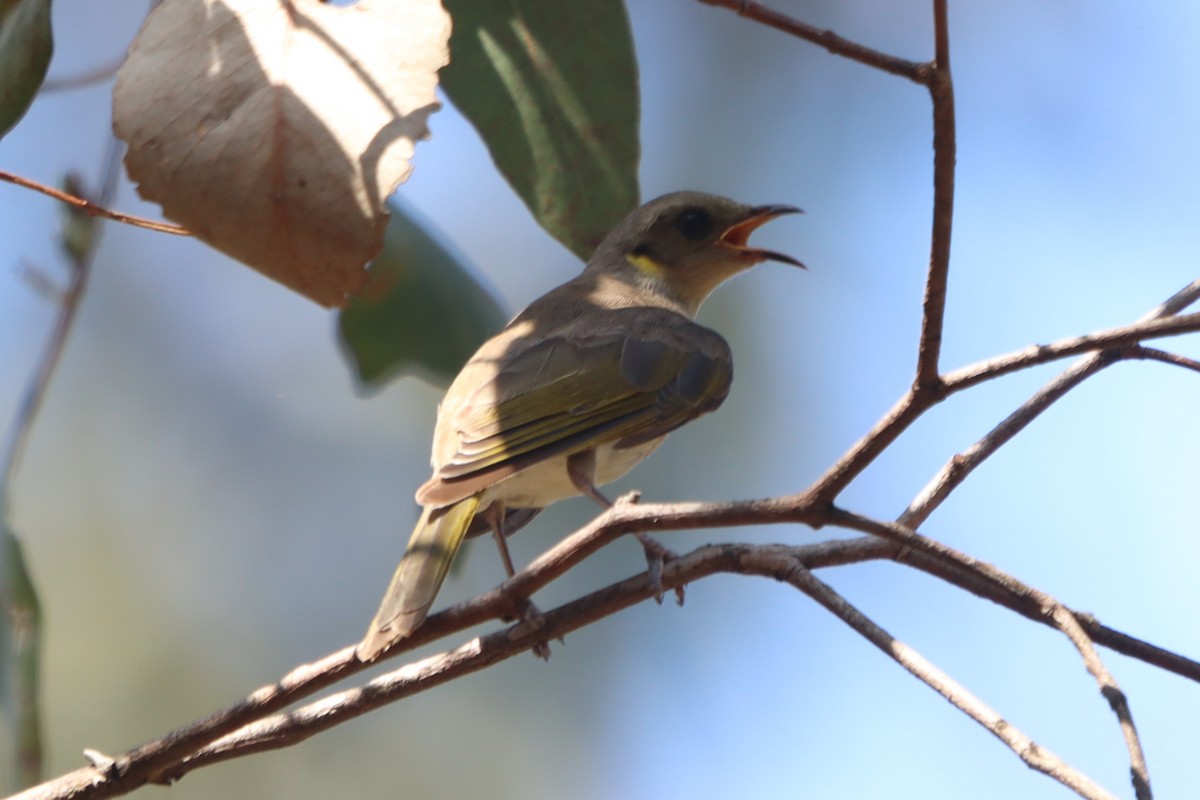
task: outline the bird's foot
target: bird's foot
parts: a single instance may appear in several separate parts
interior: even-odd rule
[[[535,632],[541,629],[544,624],[544,615],[536,605],[528,598],[512,598],[510,611],[504,615],[503,621],[507,622],[518,621],[523,624],[517,626],[510,632],[510,636],[515,637],[526,633],[526,625]],[[532,646],[531,650],[535,656],[544,661],[548,661],[550,657],[550,649],[548,640],[540,639]]]
[[[647,534],[638,531],[635,535],[643,548],[648,567],[648,573],[656,602],[662,605],[664,594],[664,588],[662,582],[663,567],[667,563],[680,557],[674,552]],[[682,584],[674,588],[677,604],[682,606],[684,602],[684,588]]]

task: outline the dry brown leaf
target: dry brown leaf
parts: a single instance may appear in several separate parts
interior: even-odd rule
[[[448,62],[449,18],[438,0],[363,0],[352,7],[336,7],[313,0],[164,0],[148,17],[118,75],[114,96],[114,130],[130,146],[125,163],[143,198],[162,204],[163,212],[217,248],[324,305],[339,305],[367,279],[364,266],[380,249],[386,220],[384,201],[408,175],[415,141],[428,136],[427,118],[436,108],[437,70]]]

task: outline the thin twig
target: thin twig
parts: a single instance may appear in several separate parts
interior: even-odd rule
[[[934,190],[930,256],[923,302],[923,310],[914,387],[919,391],[937,392],[940,383],[939,368],[952,237],[956,159],[956,119],[953,84],[950,68],[949,37],[946,0],[934,0],[935,57],[928,85],[933,110]]]
[[[884,415],[872,428],[842,455],[800,495],[810,497],[815,501],[832,503],[844,488],[864,470],[914,422],[933,405],[940,400],[940,396],[933,393],[926,393],[920,396],[913,390],[908,390]]]
[[[1117,718],[1130,759],[1132,781],[1138,800],[1152,800],[1148,771],[1142,746],[1132,716],[1126,696],[1100,658],[1093,643],[1074,616],[1067,608],[1047,596],[1052,604],[1050,612],[1056,627],[1064,633],[1075,646],[1089,672],[1097,682],[1102,696],[1106,699]]]
[[[80,230],[69,217],[64,224],[62,244],[71,271],[67,286],[56,295],[58,313],[35,372],[22,397],[0,456],[0,515],[7,515],[11,506],[8,496],[25,447],[76,320],[79,307],[86,291],[99,242],[94,219],[86,217],[82,236],[71,236]],[[12,655],[15,661],[27,661],[27,668],[20,671],[21,689],[12,688],[14,695],[24,697],[19,714],[9,721],[12,730],[22,732],[17,737],[23,783],[42,779],[44,758],[41,734],[40,691],[41,612],[36,589],[25,565],[19,540],[7,527],[3,535],[12,539],[5,545],[16,562],[11,568],[19,577],[20,595],[12,585],[0,600],[0,611],[20,620],[25,629]],[[107,153],[100,185],[99,202],[105,205],[115,193],[120,147],[114,139]]]
[[[739,15],[789,34],[819,46],[834,54],[922,84],[927,82],[928,65],[903,59],[869,48],[840,36],[829,30],[815,27],[752,0],[698,0],[705,4],[730,10]]]
[[[1200,278],[1180,290],[1167,300],[1141,317],[1139,321],[1144,321],[1163,318],[1176,315],[1189,306],[1200,300]]]
[[[1053,622],[1046,617],[1044,608],[1032,599],[1030,593],[1015,593],[978,573],[912,549],[898,543],[877,539],[881,546],[886,545],[885,555],[897,563],[918,569],[978,596],[1020,614],[1031,621],[1054,628]],[[1113,651],[1170,672],[1200,684],[1200,663],[1103,625],[1093,615],[1071,610],[1072,614],[1092,641]]]
[[[901,524],[918,528],[976,468],[1065,394],[1093,375],[1119,361],[1135,359],[1155,360],[1200,371],[1200,362],[1160,350],[1135,346],[1124,346],[1100,351],[1081,359],[1048,383],[992,430],[969,448],[951,457],[938,473],[925,485],[898,520]]]
[[[58,315],[35,374],[22,398],[0,460],[0,489],[6,490],[11,485],[25,445],[43,401],[50,381],[56,369],[75,320],[80,302],[86,290],[96,249],[97,241],[92,241],[84,251],[77,253],[66,247],[71,274],[66,288],[57,295]],[[102,204],[110,202],[115,190],[116,163],[119,159],[119,146],[113,141],[104,165],[98,201]],[[58,190],[36,184],[32,186],[54,196],[73,197],[72,205],[78,208],[96,207],[91,201],[69,195]],[[0,179],[9,175],[0,170]]]
[[[1024,369],[1076,355],[1152,339],[1200,331],[1200,313],[1170,317],[1200,298],[1200,280],[1189,285],[1135,323],[1063,340],[1047,345],[1034,345],[1021,350],[995,357],[946,373],[936,391],[918,392],[910,390],[857,442],[802,494],[813,499],[829,502],[914,422],[929,409],[949,396],[982,382]],[[1176,357],[1172,362],[1180,366],[1188,366]],[[1157,358],[1154,354],[1140,357]]]
[[[1184,368],[1196,372],[1200,372],[1200,361],[1177,354],[1153,348],[1139,346],[1130,349],[1130,359],[1152,360]]]
[[[920,492],[898,519],[899,524],[912,528],[920,527],[930,515],[978,466],[1069,391],[1116,360],[1113,350],[1090,355],[1078,361],[1033,395],[992,430],[968,449],[953,456]]]
[[[1149,778],[1142,747],[1128,707],[1127,699],[1103,664],[1091,641],[1072,612],[1047,593],[1025,584],[991,565],[963,555],[940,543],[922,536],[902,523],[885,524],[836,509],[830,523],[839,524],[913,546],[947,561],[957,561],[969,570],[995,583],[1008,594],[1026,599],[1039,607],[1043,615],[1074,644],[1084,661],[1086,667],[1096,680],[1103,695],[1116,715],[1130,756],[1131,774],[1138,800],[1150,800]]]
[[[102,217],[134,226],[165,233],[184,236],[192,236],[191,232],[180,226],[114,211],[85,199],[0,169],[0,180],[37,191],[80,209],[89,215]]]
[[[939,372],[953,217],[956,156],[956,128],[953,83],[951,77],[947,12],[945,0],[934,0],[935,57],[931,63],[920,65],[918,74],[908,76],[928,87],[933,109],[934,191],[930,253],[923,303],[923,309],[915,378],[912,387],[876,425],[809,487],[805,494],[815,501],[832,503],[844,488],[865,469],[922,414],[946,396]]]
[[[952,228],[956,155],[956,128],[953,83],[951,78],[948,17],[946,0],[933,0],[935,53],[933,61],[926,63],[907,61],[863,46],[823,29],[805,23],[752,0],[699,0],[705,4],[726,8],[740,15],[823,47],[832,53],[920,83],[928,88],[933,106],[934,156],[934,197],[930,260],[925,292],[915,385],[920,391],[936,392],[939,382],[939,366]],[[821,488],[819,495],[831,500],[837,495]]]
[[[844,622],[915,677],[934,690],[953,705],[1002,741],[1030,767],[1054,779],[1084,798],[1113,798],[1111,794],[1082,773],[1068,765],[1046,748],[1039,745],[911,647],[893,637],[815,576],[799,561],[792,559],[774,576],[803,591]]]
[[[1047,345],[1033,345],[1018,351],[994,357],[955,370],[944,375],[943,380],[947,392],[956,392],[983,382],[1012,372],[1076,355],[1153,339],[1186,334],[1200,331],[1200,312],[1190,314],[1144,319],[1135,323],[1066,339]]]
[[[52,377],[58,364],[76,317],[78,308],[87,286],[91,264],[90,260],[71,260],[71,274],[67,285],[58,298],[58,314],[35,373],[22,397],[0,459],[0,491],[5,491],[12,486],[14,476]],[[0,507],[5,507],[4,498],[0,498]]]
[[[1060,398],[1087,378],[1119,360],[1152,359],[1200,371],[1200,363],[1184,357],[1135,344],[1146,339],[1200,331],[1200,313],[1174,316],[1200,297],[1200,281],[1195,281],[1143,316],[1136,323],[1062,341],[1046,346],[1035,346],[960,369],[943,377],[943,392],[953,393],[1010,372],[1083,352],[1091,352],[1048,383],[992,430],[968,449],[953,456],[917,495],[897,521],[904,526],[919,528],[930,515],[977,467]]]

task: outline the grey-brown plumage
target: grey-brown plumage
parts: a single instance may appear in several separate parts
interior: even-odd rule
[[[721,281],[766,259],[803,266],[788,256],[747,246],[749,233],[768,219],[798,210],[789,206],[749,206],[697,192],[680,192],[655,199],[631,213],[602,243],[582,274],[534,301],[469,360],[450,387],[440,407],[433,441],[432,476],[416,493],[424,510],[383,602],[357,652],[362,660],[371,660],[422,622],[464,537],[491,528],[500,541],[546,505],[581,492],[600,498],[595,488],[621,476],[655,449],[670,431],[720,406],[733,379],[730,347],[719,334],[691,321],[701,303]]]

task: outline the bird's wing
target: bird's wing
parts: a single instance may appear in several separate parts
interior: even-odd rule
[[[606,312],[601,322],[592,314],[585,329],[578,324],[526,347],[519,346],[491,361],[492,381],[484,381],[454,407],[441,409],[434,477],[418,491],[417,502],[442,504],[454,502],[544,460],[610,443],[626,448],[656,439],[693,419],[718,407],[727,395],[732,377],[732,361],[728,345],[719,335],[673,312],[639,308]]]

